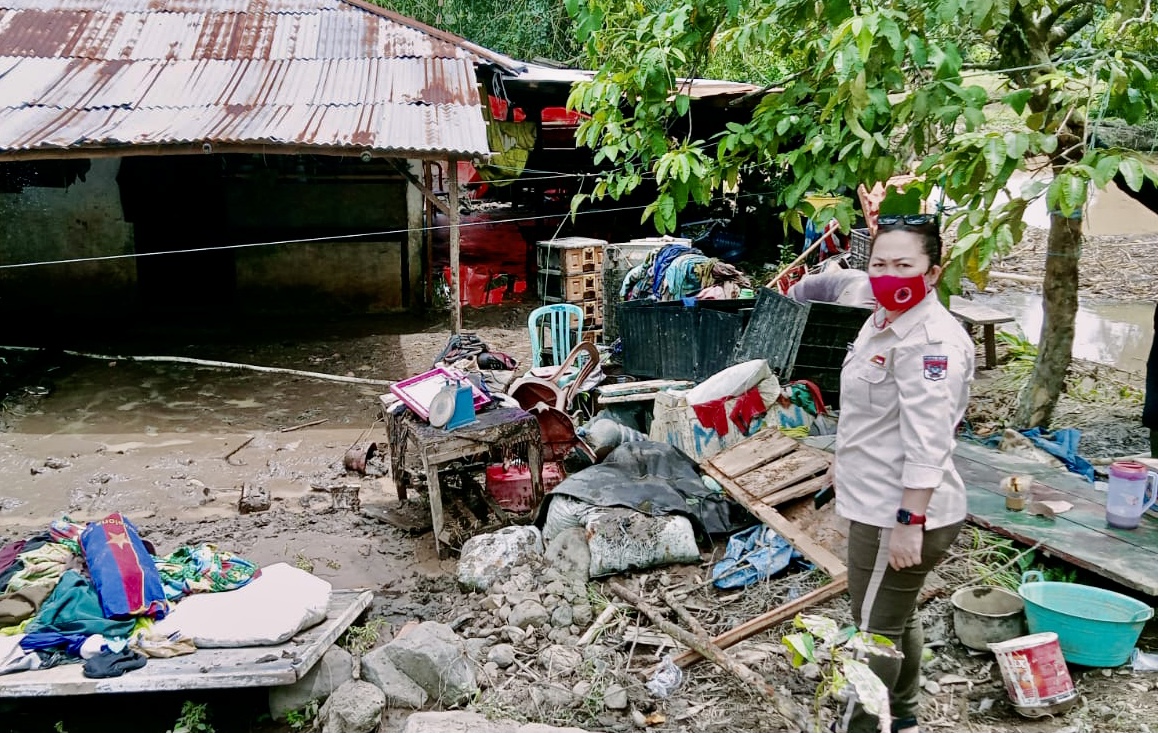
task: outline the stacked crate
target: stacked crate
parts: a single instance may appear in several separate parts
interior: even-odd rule
[[[580,307],[583,311],[585,340],[601,341],[603,320],[603,290],[602,271],[604,252],[607,241],[583,237],[567,237],[537,242],[537,258],[539,291],[547,303],[571,303]]]

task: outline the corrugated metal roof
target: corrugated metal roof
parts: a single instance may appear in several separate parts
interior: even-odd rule
[[[484,61],[514,68],[517,62],[358,0],[0,0],[0,141],[0,157],[28,156],[32,151],[170,144],[348,146],[388,153],[486,154],[489,148],[473,64]]]

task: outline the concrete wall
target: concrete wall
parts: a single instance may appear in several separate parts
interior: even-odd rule
[[[78,181],[66,189],[29,187],[21,193],[0,194],[0,264],[49,261],[134,253],[134,228],[123,219],[116,179],[120,164],[117,159],[94,160],[84,182]],[[132,258],[63,265],[49,265],[15,269],[0,269],[0,312],[34,315],[38,313],[59,314],[92,309],[110,312],[129,310],[136,302],[136,264]]]
[[[402,247],[409,248],[410,305],[419,305],[422,295],[422,241],[405,230],[421,223],[420,199],[415,220],[413,188],[397,178],[340,176],[304,181],[274,175],[224,176],[217,171],[227,168],[215,156],[126,161],[123,172],[120,159],[95,159],[85,181],[64,189],[28,187],[18,194],[0,194],[0,264],[195,249],[206,247],[304,239],[319,241],[191,254],[166,254],[89,263],[0,270],[0,311],[59,314],[246,312],[378,312],[403,309]],[[373,233],[353,239],[346,235]]]

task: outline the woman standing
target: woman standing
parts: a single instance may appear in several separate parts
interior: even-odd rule
[[[932,293],[941,272],[941,245],[938,220],[929,216],[881,217],[868,259],[870,282],[879,307],[862,328],[845,361],[841,378],[841,407],[834,466],[838,515],[851,520],[848,559],[849,587],[853,616],[859,629],[889,637],[903,656],[899,658],[872,656],[867,662],[889,689],[894,732],[915,733],[923,634],[917,614],[917,597],[927,574],[944,557],[966,518],[965,487],[952,462],[956,427],[964,416],[974,367],[974,347],[968,335]],[[853,703],[846,718],[850,733],[878,730],[877,719]]]

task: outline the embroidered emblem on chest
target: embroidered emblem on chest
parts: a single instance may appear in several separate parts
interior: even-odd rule
[[[931,381],[938,381],[943,380],[946,376],[948,364],[948,357],[945,355],[926,355],[924,358],[924,378]]]

